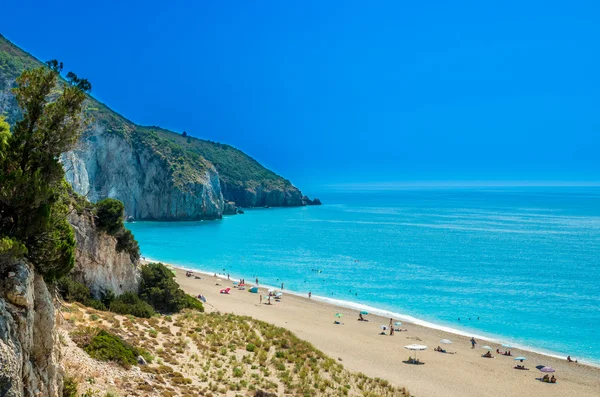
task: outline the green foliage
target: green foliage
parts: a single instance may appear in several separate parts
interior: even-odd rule
[[[105,311],[107,310],[107,306],[101,301],[93,298],[88,287],[82,283],[75,281],[69,276],[64,276],[56,281],[59,292],[64,299],[69,302],[75,301],[98,310]]]
[[[77,383],[73,377],[68,376],[64,378],[62,397],[76,397],[77,395],[77,388],[78,384]]]
[[[0,237],[0,268],[5,263],[13,259],[22,257],[26,254],[27,250],[25,246],[20,242],[14,238],[8,237]]]
[[[135,239],[133,234],[130,230],[124,229],[117,236],[117,241],[116,250],[120,252],[125,251],[129,253],[131,259],[133,263],[138,260],[140,256],[139,244]]]
[[[96,226],[101,230],[113,236],[117,239],[117,243],[116,248],[118,252],[128,252],[133,263],[140,258],[139,246],[132,233],[124,227],[124,206],[122,202],[111,198],[107,198],[96,203],[94,209]]]
[[[124,293],[113,300],[110,304],[109,308],[111,312],[125,315],[130,314],[137,317],[147,318],[151,318],[155,313],[154,309],[147,303],[141,300],[137,294],[131,293]]]
[[[105,199],[97,202],[95,206],[96,224],[99,229],[113,236],[120,232],[123,228],[124,214],[124,206],[122,202],[118,200],[110,198]]]
[[[136,348],[119,337],[104,330],[99,330],[89,343],[82,347],[92,358],[102,361],[110,361],[115,362],[128,369],[132,365],[137,364],[137,356],[143,356],[147,360],[151,357],[148,352],[140,348]]]
[[[0,236],[10,236],[24,245],[27,249],[25,256],[36,266],[36,270],[50,280],[58,278],[68,273],[74,264],[75,241],[72,229],[66,219],[68,211],[68,195],[63,186],[64,172],[59,160],[61,154],[73,148],[86,123],[82,115],[82,106],[87,94],[79,87],[65,84],[59,86],[58,81],[62,65],[55,61],[44,67],[23,71],[17,79],[13,93],[22,112],[22,119],[15,123],[12,134],[7,134],[4,120],[0,125],[0,144],[2,151],[0,158]]]
[[[201,311],[205,310],[200,301],[186,294],[178,285],[171,270],[161,263],[151,263],[142,267],[142,278],[140,286],[140,297],[153,306],[155,310],[165,313],[171,313],[178,312],[186,308],[195,309]]]

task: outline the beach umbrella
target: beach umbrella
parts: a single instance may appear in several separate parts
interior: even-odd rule
[[[507,343],[503,344],[500,346],[507,348],[513,348],[515,347]]]
[[[272,289],[268,289],[267,293],[268,291],[268,293],[272,293],[275,291]]]
[[[368,315],[369,313],[366,311],[361,311],[360,314],[364,315]]]
[[[412,350],[410,351],[415,351],[415,360],[417,355],[416,352],[417,351],[422,351],[427,349],[427,346],[424,345],[412,344],[410,345],[405,346],[405,349]]]
[[[486,345],[481,348],[489,351],[493,350],[490,346]]]
[[[521,357],[523,356],[514,358],[514,360],[524,362],[522,361],[526,360],[528,359],[525,357]]]
[[[555,371],[555,369],[554,368],[545,366],[546,367],[543,367],[539,369],[541,372],[548,373],[554,373]]]
[[[439,341],[441,342],[439,343],[446,344],[452,344],[452,341],[448,339],[443,339]]]
[[[395,322],[394,325],[397,326],[399,326],[403,324],[400,322]]]
[[[277,292],[279,293],[276,293],[276,297],[281,297],[283,294],[281,292]]]
[[[388,327],[385,325],[381,325],[380,327],[383,331],[387,330]]]
[[[344,315],[340,313],[336,313],[335,316],[339,318],[340,318]]]

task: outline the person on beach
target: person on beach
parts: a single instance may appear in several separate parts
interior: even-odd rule
[[[476,341],[473,336],[470,341],[472,345],[472,349],[474,349],[476,344],[478,343]]]
[[[259,285],[259,281],[257,276],[256,281],[256,285],[258,286]]]
[[[390,332],[390,336],[393,336],[394,333],[393,320],[391,317],[389,323]]]
[[[578,363],[578,361],[576,360],[572,360],[570,356],[570,354],[567,358],[567,361],[570,362]]]
[[[229,281],[230,279],[230,275],[228,272],[227,277]]]
[[[259,300],[261,306],[262,304],[262,294],[259,293],[260,302]]]
[[[284,288],[284,283],[282,283],[281,286],[281,290],[285,289]]]
[[[310,291],[308,294],[308,298],[311,299],[312,295],[312,294]]]

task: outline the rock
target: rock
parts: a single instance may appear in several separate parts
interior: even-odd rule
[[[147,365],[147,363],[145,359],[141,355],[137,357],[137,361],[139,365]]]
[[[56,324],[55,309],[51,295],[42,276],[35,273],[32,265],[22,261],[9,264],[10,271],[15,272],[15,277],[9,279],[0,277],[0,397],[30,397],[39,396],[60,397],[62,390],[63,370],[60,364],[60,349]]]
[[[224,203],[223,215],[233,215],[237,213],[237,210],[236,203],[231,201],[228,201]]]
[[[115,238],[103,232],[97,230],[94,221],[92,214],[86,212],[79,214],[73,211],[68,218],[74,230],[77,244],[75,256],[76,262],[71,274],[74,279],[85,284],[90,290],[94,297],[100,298],[102,293],[109,290],[118,295],[127,292],[137,292],[141,276],[141,266],[138,260],[133,261],[128,252],[118,252],[116,248],[117,242]]]
[[[124,203],[126,216],[142,220],[185,220],[218,219],[222,217],[224,202],[217,172],[213,165],[208,165],[205,170],[199,170],[195,182],[179,186],[175,185],[169,164],[150,147],[138,142],[134,145],[122,134],[106,131],[103,126],[93,125],[81,138],[78,148],[61,157],[66,173],[66,177],[76,192],[87,196],[90,201],[95,202],[108,197],[119,199]]]
[[[241,209],[237,209],[237,214],[244,214],[244,211]]]
[[[303,196],[302,201],[304,206],[305,205],[309,206],[314,205],[322,205],[320,199],[316,198],[312,200],[307,196]]]

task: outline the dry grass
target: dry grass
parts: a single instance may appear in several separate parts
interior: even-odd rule
[[[155,358],[153,364],[130,370],[126,379],[118,379],[119,389],[126,395],[153,396],[252,396],[259,390],[282,396],[410,396],[404,388],[398,388],[384,380],[348,371],[339,363],[285,329],[247,317],[228,314],[188,312],[170,317],[156,317],[149,319],[126,317],[90,310],[73,305],[66,315],[74,333],[91,325],[106,329],[132,344],[148,350]]]

